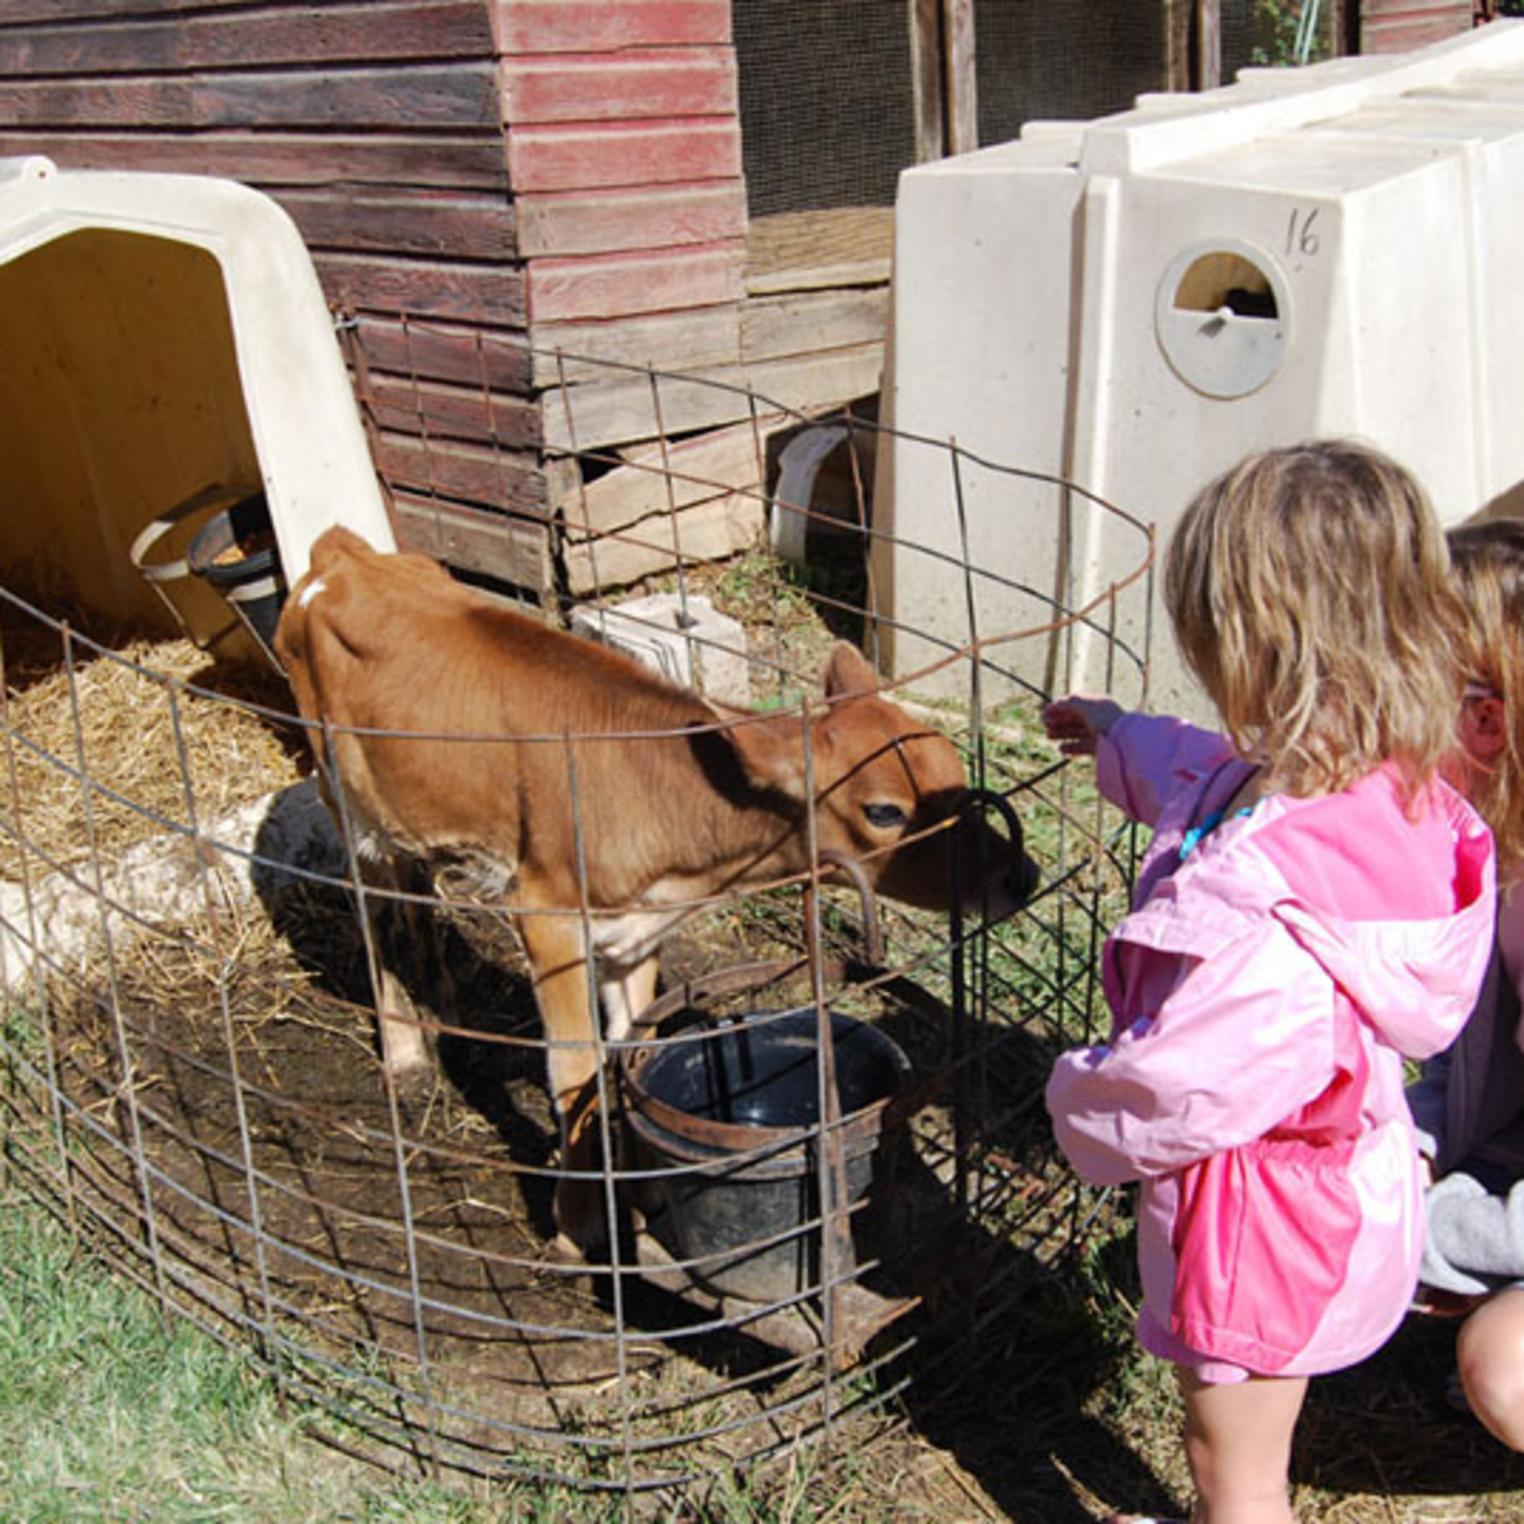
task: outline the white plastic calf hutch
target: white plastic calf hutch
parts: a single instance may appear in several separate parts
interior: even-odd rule
[[[1134,111],[1085,124],[1030,124],[1019,141],[905,172],[898,195],[891,358],[884,393],[892,434],[874,512],[882,538],[877,590],[896,673],[916,672],[942,651],[899,630],[944,630],[959,645],[973,615],[979,636],[1041,624],[1047,594],[1074,608],[1100,596],[1125,568],[1103,540],[1104,515],[1059,483],[970,468],[954,483],[939,455],[902,436],[954,437],[967,451],[1074,483],[1159,526],[1160,545],[1195,488],[1251,450],[1318,436],[1357,435],[1389,451],[1419,475],[1447,523],[1464,518],[1519,486],[1524,469],[1524,22],[1499,22],[1415,55],[1340,60],[1301,70],[1248,70],[1235,85],[1203,95],[1144,97]],[[1197,706],[1164,639],[1152,668],[1156,704]],[[909,560],[903,544],[952,547],[966,533],[970,561],[1009,580],[970,580],[954,561]],[[1020,589],[1022,566],[1052,566],[1058,536],[1070,587]],[[1097,641],[1080,638],[1068,682],[1098,684]]]
[[[155,556],[171,554],[196,524],[181,511],[188,500],[264,492],[285,576],[293,580],[305,567],[311,542],[329,523],[344,522],[389,549],[391,531],[331,319],[304,244],[286,214],[266,196],[229,181],[188,176],[60,171],[45,157],[0,160],[0,563],[10,577],[32,569],[55,587],[60,577],[85,607],[123,620],[168,619],[132,554],[166,530]],[[182,576],[165,596],[192,636],[206,644],[232,627],[227,607],[211,591]],[[150,556],[141,569],[151,575],[182,564]]]

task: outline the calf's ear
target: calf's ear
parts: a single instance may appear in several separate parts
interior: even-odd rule
[[[856,647],[845,641],[837,641],[833,647],[824,676],[824,690],[826,698],[836,698],[875,691],[879,686],[879,677],[873,667]]]
[[[755,790],[780,794],[802,804],[806,798],[804,756],[805,730],[797,713],[741,721],[719,733],[726,741],[746,783]]]

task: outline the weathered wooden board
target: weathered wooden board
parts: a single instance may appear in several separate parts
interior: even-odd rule
[[[515,452],[456,441],[431,441],[412,436],[387,432],[373,439],[377,467],[388,487],[425,496],[439,495],[473,504],[499,506],[530,514],[544,514],[545,484],[534,452]]]
[[[978,132],[977,92],[975,70],[975,0],[942,0],[943,20],[943,69],[947,92],[945,153],[951,155],[973,151],[979,147]]]
[[[762,505],[754,495],[734,494],[715,498],[674,514],[658,516],[613,534],[562,545],[562,560],[569,590],[578,597],[606,588],[626,585],[654,574],[670,570],[680,558],[683,563],[727,558],[752,545],[760,534],[764,517]]]
[[[389,314],[405,312],[420,316],[466,319],[504,327],[523,327],[526,316],[523,271],[509,266],[456,264],[372,256],[317,252],[313,261],[329,299],[353,311],[366,310]]]
[[[493,37],[482,0],[404,0],[393,4],[328,2],[321,5],[279,5],[230,13],[180,14],[164,19],[142,19],[149,6],[133,5],[134,15],[96,20],[94,24],[0,26],[0,74],[32,75],[155,73],[293,64],[306,66],[399,59],[490,58],[493,54]],[[57,23],[71,7],[63,0],[53,0],[39,20]],[[25,20],[11,0],[0,11],[2,21]]]
[[[872,394],[879,389],[884,345],[876,343],[710,371],[706,381],[664,376],[658,385],[659,407],[647,377],[603,383],[593,381],[546,391],[541,398],[547,448],[568,449],[574,429],[578,449],[629,443],[737,422],[756,411],[815,410]]]
[[[1363,53],[1383,53],[1411,51],[1468,30],[1472,24],[1472,6],[1469,0],[1363,0],[1360,29],[1360,46]]]
[[[893,245],[893,208],[837,208],[769,216],[752,221],[748,231],[747,290],[754,295],[885,283],[890,279]]]
[[[643,186],[739,177],[741,173],[739,126],[735,119],[665,119],[617,123],[510,127],[508,134],[509,178],[516,192]]]
[[[400,122],[413,129],[499,128],[499,103],[495,72],[491,63],[473,62],[444,66],[342,70],[328,68],[257,73],[114,77],[109,88],[89,79],[0,80],[0,119],[17,126],[112,128],[170,128],[180,130],[258,126],[265,128],[395,129]]]
[[[773,297],[754,297],[740,307],[742,355],[748,362],[884,340],[889,316],[889,288],[885,285],[863,289],[809,291]]]
[[[915,158],[917,163],[935,160],[945,155],[945,96],[943,59],[941,0],[910,0],[909,30],[911,85],[915,140]]]
[[[759,492],[766,473],[766,443],[771,434],[796,422],[790,415],[771,414],[758,417],[754,427],[750,421],[671,444],[664,450],[652,445],[620,452],[626,463],[586,484],[569,484],[551,504],[562,512],[568,537],[575,541],[637,523],[642,519],[744,490]]]
[[[392,514],[395,532],[402,548],[420,551],[458,568],[484,573],[527,590],[544,602],[553,594],[554,573],[551,530],[543,519],[491,511],[397,490],[392,495]]]
[[[45,153],[64,168],[149,170],[217,175],[263,186],[340,184],[421,185],[442,188],[506,189],[506,166],[500,137],[357,135],[337,130],[320,135],[230,131],[202,137],[114,132],[68,135],[39,129],[26,133],[0,119],[0,155]]]
[[[501,51],[506,54],[603,51],[656,46],[723,44],[731,40],[731,0],[487,0]]]
[[[503,194],[466,196],[456,192],[411,188],[390,193],[345,187],[313,189],[293,188],[276,191],[276,198],[293,218],[309,248],[481,260],[511,259],[516,251],[515,205]]]
[[[536,450],[540,441],[540,409],[528,399],[435,382],[417,381],[384,373],[372,373],[367,379],[363,394],[373,420],[383,429],[398,432],[412,432],[431,439],[447,439],[496,444],[517,450]]]
[[[616,317],[741,300],[743,294],[744,240],[732,239],[716,244],[580,258],[547,258],[531,262],[528,272],[528,302],[532,322]]]
[[[246,0],[5,0],[3,14],[6,24],[45,21],[89,21],[119,16],[125,13],[157,16],[231,10],[242,7]]]
[[[727,47],[596,54],[552,54],[504,59],[502,70],[506,120],[514,124],[603,121],[690,116],[732,115],[739,109],[735,56]]]
[[[526,257],[604,253],[641,249],[656,249],[744,237],[747,223],[744,185],[739,180],[637,190],[523,194],[516,199],[519,252]]]
[[[394,313],[360,314],[355,321],[354,337],[371,372],[390,372],[400,377],[447,381],[526,396],[531,383],[531,362],[526,335],[484,330],[480,327],[428,320],[408,321]]]
[[[616,379],[618,366],[704,371],[732,366],[740,362],[739,306],[735,303],[637,318],[578,323],[539,323],[535,324],[532,380],[536,386],[551,387],[591,378]]]

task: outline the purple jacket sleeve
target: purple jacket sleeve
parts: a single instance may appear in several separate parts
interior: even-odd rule
[[[1114,1184],[1170,1173],[1194,1161],[1258,1138],[1322,1091],[1334,1073],[1332,985],[1326,973],[1273,923],[1253,928],[1205,961],[1133,946],[1121,949],[1123,957],[1147,960],[1127,981],[1132,989],[1147,989],[1160,997],[1153,1014],[1135,1017],[1113,1044],[1074,1050],[1059,1056],[1045,1094],[1059,1144],[1079,1174],[1094,1184]]]
[[[1097,783],[1103,794],[1131,817],[1147,825],[1155,825],[1166,800],[1192,777],[1212,770],[1234,755],[1226,738],[1173,717],[1132,713],[1122,716],[1098,742],[1096,755]]]

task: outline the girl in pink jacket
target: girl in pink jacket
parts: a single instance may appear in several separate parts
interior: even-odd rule
[[[1110,700],[1063,698],[1044,711],[1048,731],[1068,754],[1094,753],[1102,792],[1154,830],[1129,913],[1105,944],[1103,978],[1114,1021],[1108,1043],[1063,1054],[1046,1090],[1057,1139],[1079,1174],[1097,1185],[1139,1181],[1138,1244],[1144,1296],[1137,1329],[1144,1348],[1176,1363],[1184,1399],[1186,1452],[1197,1494],[1193,1524],[1287,1524],[1290,1442],[1309,1376],[1356,1363],[1380,1347],[1401,1320],[1414,1288],[1423,1237],[1421,1173],[1403,1090],[1403,1057],[1424,1058],[1449,1044],[1469,1013],[1489,957],[1495,903],[1492,840],[1480,817],[1435,771],[1454,741],[1460,620],[1442,537],[1421,489],[1385,456],[1349,443],[1317,443],[1251,457],[1200,493],[1181,521],[1169,548],[1163,593],[1180,650],[1224,720],[1225,737],[1164,717],[1125,714]]]

